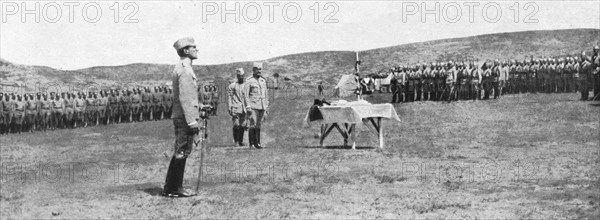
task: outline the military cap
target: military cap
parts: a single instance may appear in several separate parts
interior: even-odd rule
[[[236,70],[236,74],[239,75],[244,75],[244,69],[243,68],[239,68],[237,69]]]
[[[178,51],[186,47],[191,46],[196,46],[195,43],[194,39],[191,37],[187,37],[177,40],[173,45],[173,47]]]
[[[597,45],[593,47],[593,50],[596,51],[600,50],[600,47]]]
[[[261,62],[254,62],[253,65],[253,69],[263,69],[263,63]]]

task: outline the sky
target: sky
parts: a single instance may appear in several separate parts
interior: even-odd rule
[[[279,56],[304,52],[337,50],[358,51],[438,39],[464,37],[483,34],[535,30],[584,28],[600,28],[600,1],[449,1],[290,1],[286,2],[236,1],[104,1],[86,2],[64,1],[10,1],[2,0],[0,14],[0,58],[19,64],[48,66],[59,69],[73,70],[95,66],[111,66],[135,63],[155,63],[168,64],[175,63],[178,58],[172,46],[177,39],[190,36],[195,39],[200,55],[195,64],[218,64],[245,61],[263,60]]]

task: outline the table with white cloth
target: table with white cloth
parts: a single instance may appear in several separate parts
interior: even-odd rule
[[[383,148],[384,144],[383,133],[382,119],[389,120],[395,122],[399,122],[400,120],[393,106],[389,103],[383,104],[372,104],[362,100],[358,101],[341,103],[330,105],[320,106],[315,109],[320,115],[319,119],[310,119],[311,110],[308,112],[304,121],[306,125],[310,126],[314,124],[320,124],[320,146],[322,147],[325,139],[334,128],[341,134],[344,140],[344,146],[347,146],[349,141],[352,141],[352,149],[356,149],[356,133],[357,125],[364,125],[378,137],[379,143],[379,147]]]

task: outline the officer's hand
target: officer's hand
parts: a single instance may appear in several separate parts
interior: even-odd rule
[[[188,135],[194,135],[199,133],[199,124],[197,123],[194,124],[189,126]]]

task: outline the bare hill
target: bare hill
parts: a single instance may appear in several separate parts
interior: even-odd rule
[[[396,46],[369,50],[359,52],[363,61],[362,71],[369,73],[374,73],[388,68],[394,64],[410,64],[435,61],[477,59],[520,59],[531,56],[543,57],[573,54],[577,54],[584,50],[590,50],[593,45],[600,41],[600,29],[570,29],[562,30],[533,31],[479,35],[470,37],[439,40],[407,44]],[[152,64],[138,63],[121,66],[101,66],[71,71],[58,70],[48,67],[19,65],[11,63],[5,60],[0,60],[0,78],[3,85],[19,83],[30,89],[37,83],[58,83],[80,85],[87,85],[94,83],[105,87],[115,83],[134,82],[147,85],[167,83],[170,79],[170,74],[174,65],[166,64]],[[323,51],[288,55],[269,59],[265,61],[267,66],[267,76],[278,72],[282,79],[287,78],[296,83],[309,85],[318,80],[323,80],[333,83],[339,79],[339,75],[353,71],[355,56],[354,51]],[[234,70],[241,67],[249,70],[253,62],[240,62],[217,65],[194,66],[195,71],[201,79],[210,80],[217,78],[226,79],[232,79]]]

